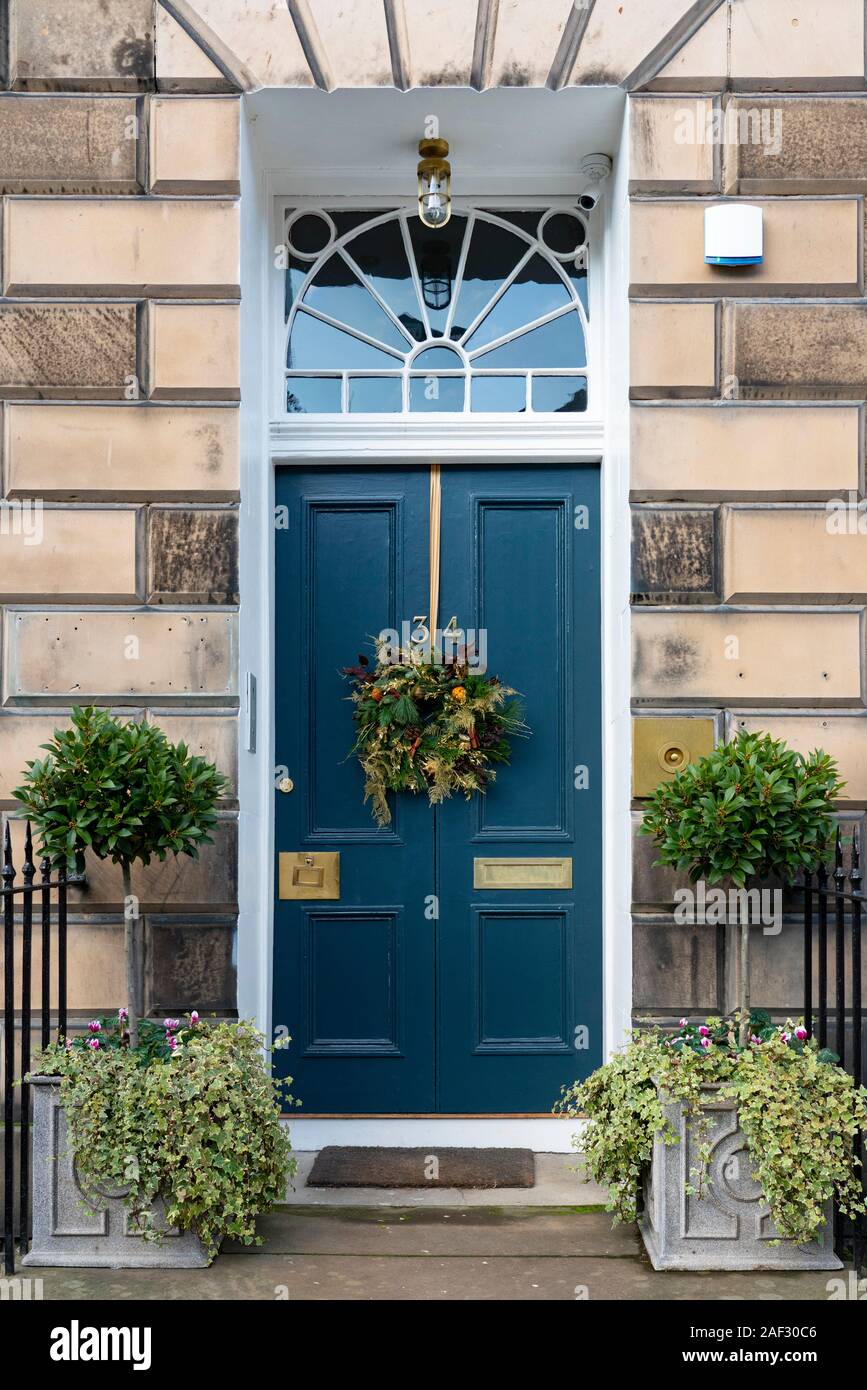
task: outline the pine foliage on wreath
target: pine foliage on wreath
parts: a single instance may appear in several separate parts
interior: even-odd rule
[[[353,680],[354,719],[358,734],[350,754],[357,755],[365,776],[365,802],[370,800],[376,822],[383,827],[391,822],[388,792],[425,792],[432,806],[458,791],[469,800],[475,792],[484,792],[496,776],[494,764],[507,764],[510,759],[510,737],[529,733],[516,703],[509,698],[517,693],[494,677],[474,673],[465,650],[458,648],[452,660],[418,659],[401,650],[396,661],[380,657],[375,666],[362,654],[357,666],[344,668],[342,673]]]

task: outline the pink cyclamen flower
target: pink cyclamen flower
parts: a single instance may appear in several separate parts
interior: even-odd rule
[[[101,1032],[101,1026],[100,1022],[96,1020],[91,1020],[88,1026],[89,1030],[92,1034]]]
[[[805,1041],[808,1035],[806,1028],[802,1025],[795,1028],[795,1037],[800,1041]]]
[[[685,1016],[679,1020],[679,1026],[682,1028],[688,1026],[688,1020]]]
[[[163,1025],[167,1031],[175,1031],[180,1025],[180,1020],[178,1019],[166,1018]]]
[[[118,1021],[121,1023],[125,1022],[128,1018],[128,1012],[126,1008],[122,1007],[118,1009]]]
[[[791,1034],[785,1030],[781,1030],[780,1035],[781,1040],[786,1043],[791,1040]]]
[[[710,1047],[710,1041],[709,1037],[704,1036],[700,1038],[700,1045],[702,1049],[706,1049]]]
[[[761,1045],[761,1039],[756,1035],[752,1035],[750,1041],[753,1045]]]
[[[191,1026],[194,1027],[198,1024],[199,1020],[199,1015],[197,1011],[193,1010],[189,1016]]]
[[[702,1038],[707,1038],[710,1034],[710,1030],[706,1025],[701,1025],[698,1030],[699,1034]]]
[[[65,1047],[67,1051],[72,1050],[73,1046],[72,1038],[67,1038],[65,1043]]]
[[[173,1035],[169,1035],[166,1040],[169,1048],[173,1052],[178,1046],[178,1041],[177,1037]]]
[[[89,1047],[94,1050],[100,1050],[100,1042],[98,1038],[94,1037],[89,1040]]]

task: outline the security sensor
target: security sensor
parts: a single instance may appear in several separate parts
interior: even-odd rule
[[[733,202],[709,207],[705,210],[704,229],[704,259],[706,264],[730,267],[746,266],[760,264],[763,259],[763,232],[762,207]]]
[[[580,163],[580,171],[585,184],[576,203],[581,211],[589,213],[597,206],[601,196],[599,185],[610,176],[612,169],[612,162],[609,156],[599,153],[584,156]]]

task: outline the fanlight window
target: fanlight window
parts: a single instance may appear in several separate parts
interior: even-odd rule
[[[432,232],[408,211],[295,211],[287,214],[286,349],[286,408],[288,413],[540,413],[586,411],[588,396],[587,329],[587,227],[579,214],[569,208],[531,211],[473,211],[455,214],[444,228]]]

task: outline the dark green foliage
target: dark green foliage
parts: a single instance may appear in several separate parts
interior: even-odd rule
[[[149,723],[119,722],[102,708],[74,708],[69,729],[56,730],[51,741],[43,746],[48,756],[28,763],[24,783],[13,793],[38,830],[43,850],[56,865],[82,856],[84,849],[117,863],[149,863],[153,857],[163,861],[169,853],[197,856],[200,844],[212,842],[208,832],[216,822],[214,807],[227,781],[206,759],[191,756],[183,743],[173,745],[159,728]]]
[[[832,806],[842,787],[833,758],[818,749],[805,757],[769,735],[741,732],[736,739],[688,766],[657,788],[645,810],[640,833],[654,837],[659,853],[658,863],[689,872],[690,879],[715,884],[727,878],[740,888],[748,877],[777,877],[789,884],[801,870],[814,870],[824,855],[833,827]]]

